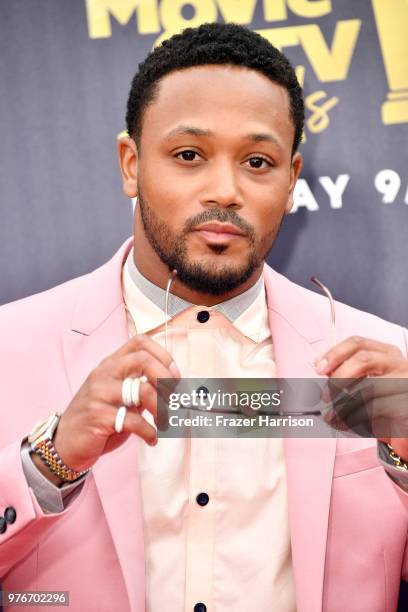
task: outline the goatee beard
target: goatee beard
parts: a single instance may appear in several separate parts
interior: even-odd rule
[[[208,295],[218,296],[231,292],[247,281],[253,273],[261,264],[269,251],[276,236],[275,231],[265,236],[257,248],[254,228],[240,217],[235,211],[217,208],[208,209],[197,215],[186,220],[183,232],[179,235],[174,235],[168,227],[156,214],[152,208],[144,198],[139,185],[138,192],[138,201],[145,234],[152,248],[170,271],[177,270],[177,278],[187,287],[195,291]],[[189,262],[187,256],[187,248],[186,244],[188,233],[200,224],[212,221],[227,222],[235,225],[245,233],[249,241],[250,251],[247,261],[240,266],[233,267],[229,265],[212,266],[197,262]],[[214,254],[221,256],[227,247],[223,245],[215,245],[210,247]]]

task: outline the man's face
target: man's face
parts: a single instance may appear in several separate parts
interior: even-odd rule
[[[151,247],[169,269],[177,269],[179,280],[189,287],[207,294],[220,295],[238,287],[260,268],[277,235],[283,216],[292,206],[292,190],[301,166],[300,155],[291,158],[294,131],[289,112],[289,100],[286,90],[255,71],[238,67],[210,65],[191,68],[169,74],[160,81],[157,98],[145,110],[136,170],[137,192],[141,216],[136,215],[135,236],[142,227]]]

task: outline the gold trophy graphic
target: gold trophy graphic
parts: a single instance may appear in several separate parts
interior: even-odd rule
[[[391,124],[408,122],[408,0],[372,0],[372,4],[380,42],[389,89],[387,97],[382,106],[382,120],[384,124]]]

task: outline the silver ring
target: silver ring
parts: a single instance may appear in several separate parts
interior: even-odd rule
[[[137,407],[141,404],[140,397],[140,389],[141,383],[148,381],[146,376],[140,376],[142,377],[134,378],[132,381],[131,391],[132,405],[133,405]]]
[[[122,385],[122,402],[124,406],[128,407],[132,406],[133,403],[132,398],[132,384],[134,379],[130,377],[128,377],[123,380]]]
[[[147,382],[147,376],[142,376],[136,378],[128,377],[123,380],[122,385],[122,404],[127,407],[140,405],[140,386],[142,382]]]
[[[115,423],[114,426],[116,433],[121,433],[123,429],[123,427],[127,412],[127,408],[125,406],[121,406],[117,411],[115,419]]]

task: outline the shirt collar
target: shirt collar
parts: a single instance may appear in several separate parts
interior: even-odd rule
[[[189,308],[210,311],[216,309],[222,314],[242,333],[257,343],[261,342],[270,336],[264,281],[262,274],[257,283],[241,294],[223,302],[210,307],[194,305],[180,297],[170,294],[169,298],[168,319]],[[165,290],[150,281],[142,275],[135,265],[132,247],[123,266],[122,281],[124,300],[128,311],[134,322],[137,333],[145,333],[163,324],[165,320]]]

